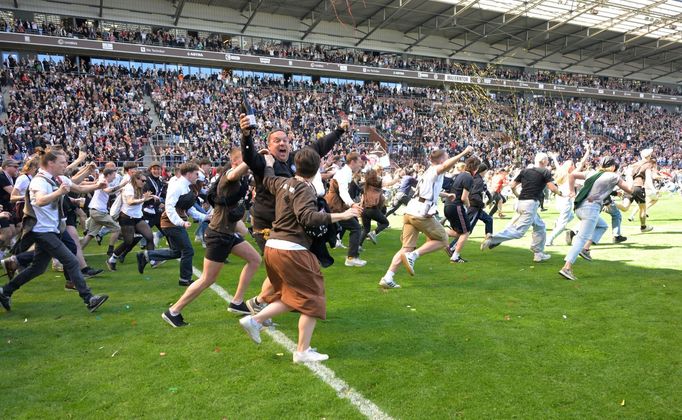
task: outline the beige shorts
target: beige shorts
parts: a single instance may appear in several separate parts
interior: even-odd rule
[[[402,246],[405,248],[416,248],[418,242],[419,234],[424,233],[429,239],[442,242],[444,246],[447,246],[448,236],[444,227],[439,223],[435,217],[424,218],[413,216],[408,214],[404,214],[403,219],[403,227],[401,237]]]
[[[116,232],[120,231],[120,225],[115,221],[113,219],[109,213],[105,213],[94,209],[90,209],[90,216],[87,220],[86,226],[88,233],[94,235],[99,232],[100,227],[105,227],[109,228],[112,232]]]

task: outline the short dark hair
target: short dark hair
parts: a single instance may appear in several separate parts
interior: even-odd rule
[[[198,171],[199,167],[196,163],[192,162],[188,162],[184,163],[179,166],[179,170],[181,175],[186,175],[186,174],[191,172]]]
[[[465,162],[465,170],[468,172],[473,173],[478,170],[479,166],[481,162],[479,158],[474,156],[470,156],[472,157],[467,158]]]
[[[111,174],[116,172],[116,169],[110,168],[106,168],[103,170],[103,174],[105,177]]]
[[[199,166],[206,165],[211,165],[212,163],[209,159],[205,158],[198,160],[198,164]]]
[[[127,171],[131,169],[136,169],[138,168],[138,164],[136,162],[128,161],[126,162],[125,162],[123,167],[125,171]]]
[[[320,164],[320,156],[315,150],[309,147],[305,147],[297,152],[295,156],[294,161],[296,168],[296,174],[297,174],[305,178],[311,178],[318,172]]]

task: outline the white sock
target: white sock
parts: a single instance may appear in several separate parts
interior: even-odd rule
[[[413,250],[415,251],[412,251],[412,254],[415,259],[419,258],[420,256],[419,252],[417,250]]]
[[[117,257],[114,255],[113,255],[109,258],[108,262],[113,264],[117,262]]]
[[[459,253],[455,252],[453,252],[451,259],[451,260],[455,261],[455,260],[459,259],[460,256]]]
[[[394,275],[395,273],[389,270],[388,270],[384,276],[385,279],[388,280],[393,280]]]
[[[177,316],[181,313],[180,312],[176,312],[171,309],[169,309],[169,312],[171,316]]]

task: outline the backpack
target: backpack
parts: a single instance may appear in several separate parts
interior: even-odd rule
[[[248,178],[244,176],[239,180],[239,186],[234,193],[225,195],[219,194],[218,187],[223,177],[227,175],[230,171],[227,171],[213,182],[206,193],[206,200],[212,207],[221,206],[229,208],[229,213],[228,220],[234,222],[241,220],[245,212],[245,205],[244,207],[245,197],[249,188]]]

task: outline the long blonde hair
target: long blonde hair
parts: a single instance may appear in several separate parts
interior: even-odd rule
[[[558,186],[568,181],[568,176],[575,168],[574,162],[571,160],[567,160],[557,169],[557,173],[555,177],[555,180]]]

